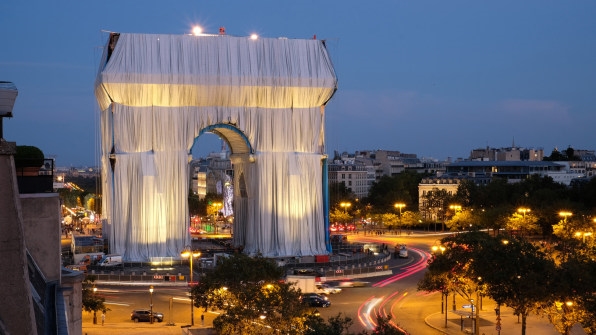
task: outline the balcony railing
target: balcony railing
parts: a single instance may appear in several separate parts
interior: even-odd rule
[[[54,159],[44,159],[43,165],[35,171],[29,172],[28,168],[22,167],[16,168],[17,180],[19,192],[20,194],[43,193],[49,193],[54,192],[53,185],[54,181],[54,177],[53,173],[54,169]]]

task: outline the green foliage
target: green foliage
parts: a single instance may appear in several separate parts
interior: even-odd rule
[[[349,328],[353,325],[353,320],[349,317],[345,317],[340,313],[334,317],[330,317],[327,322],[315,312],[313,312],[306,315],[305,320],[305,335],[336,335],[349,334]]]
[[[35,167],[42,167],[44,160],[44,153],[38,148],[34,146],[22,145],[18,145],[16,148],[16,152],[14,156],[15,164],[18,167],[28,167],[26,166]]]
[[[394,205],[397,202],[405,202],[408,209],[416,210],[418,206],[418,186],[424,175],[413,172],[407,171],[394,176],[383,176],[371,186],[367,200],[372,206],[376,213],[391,212],[395,210]]]
[[[478,229],[479,227],[477,223],[479,222],[478,218],[474,214],[474,212],[469,210],[463,209],[464,210],[455,211],[453,215],[449,219],[445,221],[445,225],[452,231],[460,231],[472,229]]]
[[[331,223],[337,222],[340,223],[352,222],[353,220],[353,216],[352,216],[344,210],[337,208],[333,208],[329,213],[329,219]]]
[[[391,316],[385,317],[377,316],[377,325],[372,333],[372,334],[385,335],[405,335],[408,333],[401,329],[391,324]]]
[[[82,307],[84,311],[89,312],[93,312],[94,316],[98,311],[108,312],[110,309],[105,306],[105,298],[95,293],[93,289],[94,287],[94,281],[96,280],[96,276],[90,275],[86,277],[83,283],[82,296]]]
[[[562,280],[563,268],[558,268],[553,260],[536,246],[526,240],[510,237],[498,236],[494,237],[482,232],[470,232],[441,239],[441,243],[445,248],[444,252],[434,254],[424,278],[419,284],[419,289],[428,290],[445,290],[452,291],[469,298],[473,292],[481,290],[483,295],[489,296],[499,304],[507,305],[522,317],[522,333],[525,333],[525,322],[528,314],[533,311],[540,311],[539,306],[547,306],[552,304],[561,296],[569,295],[573,290],[557,283]],[[576,290],[579,286],[573,285]]]
[[[201,279],[197,285],[191,290],[196,305],[205,309],[216,309],[224,312],[214,320],[214,326],[220,334],[268,334],[278,330],[286,334],[297,334],[302,330],[303,324],[302,317],[305,312],[305,307],[298,303],[300,293],[292,285],[281,281],[285,271],[276,265],[274,261],[259,256],[253,257],[243,254],[235,254],[218,261],[215,271],[209,273]]]
[[[355,202],[356,196],[351,190],[347,188],[343,182],[330,182],[329,185],[329,204],[330,208],[336,208],[340,207],[340,203],[346,201]]]

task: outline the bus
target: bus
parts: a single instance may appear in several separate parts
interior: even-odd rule
[[[81,235],[73,234],[71,242],[71,250],[73,257],[74,264],[79,264],[85,260],[89,260],[92,264],[102,259],[105,254],[104,251],[104,244],[103,239],[97,237],[92,235]]]

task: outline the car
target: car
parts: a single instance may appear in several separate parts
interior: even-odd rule
[[[408,251],[405,244],[403,244],[399,246],[399,257],[402,258],[408,258]]]
[[[151,312],[150,310],[144,309],[137,309],[132,311],[131,316],[131,320],[135,322],[150,322]],[[162,322],[164,318],[164,317],[163,313],[153,311],[153,320],[157,322]]]
[[[344,279],[339,282],[339,287],[363,287],[370,286],[370,282],[363,281],[359,280],[349,279]]]
[[[316,285],[317,291],[323,294],[329,295],[327,294],[333,294],[340,293],[342,289],[339,287],[330,285],[326,283],[321,283]]]
[[[300,296],[300,300],[302,300],[308,298],[319,298],[324,300],[328,300],[328,298],[327,297],[317,293],[305,293]]]
[[[310,307],[321,307],[325,308],[330,306],[331,302],[328,300],[314,296],[302,296],[300,301],[304,304],[308,305]]]

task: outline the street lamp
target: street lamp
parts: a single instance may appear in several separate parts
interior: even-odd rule
[[[97,289],[94,283],[93,288],[93,298],[94,302],[95,302],[97,298],[96,295]],[[94,310],[93,319],[93,324],[97,324],[97,321],[96,310]]]
[[[527,212],[528,214],[531,210],[529,208],[521,207],[516,210],[523,215],[523,225],[521,230],[523,231],[523,228],[526,224],[526,219],[525,217]]]
[[[217,224],[217,220],[219,216],[219,212],[220,208],[224,205],[220,202],[216,202],[212,204],[215,207],[214,220],[215,234],[219,233],[218,232]]]
[[[155,288],[151,285],[149,289],[150,295],[150,323],[153,324],[153,302],[152,297],[154,289]]]
[[[457,212],[462,210],[462,209],[461,205],[453,204],[449,206],[450,209],[454,211],[454,217],[457,213]],[[442,230],[444,230],[444,221],[446,220],[443,220],[443,226]],[[464,229],[462,226],[462,230]]]
[[[399,233],[401,236],[401,217],[402,207],[403,209],[406,205],[403,203],[395,203],[394,207],[399,209]]]
[[[592,234],[592,232],[579,232],[579,231],[575,233],[575,236],[580,237],[581,235],[582,239],[582,242],[585,243],[585,237],[587,236],[591,236]]]
[[[447,323],[448,295],[449,293],[446,286],[442,289],[441,294],[441,314],[445,314],[445,328],[447,328]],[[439,240],[436,240],[434,245],[431,248],[433,253],[433,257],[434,259],[436,252],[440,251],[442,255],[446,249],[440,242]]]
[[[568,222],[567,221],[567,217],[572,215],[572,213],[567,211],[561,211],[560,213],[559,211],[559,216],[562,216],[564,219],[564,223]]]
[[[351,206],[351,203],[349,202],[341,202],[340,205],[344,210],[344,213],[347,213],[347,209]]]
[[[189,285],[191,288],[190,300],[191,304],[191,326],[194,326],[194,298],[192,293],[193,277],[193,258],[198,257],[201,255],[200,251],[196,250],[192,250],[190,246],[186,246],[184,250],[180,253],[181,257],[189,259],[190,269],[189,281]]]
[[[453,210],[454,210],[455,214],[456,213],[459,211],[461,211],[462,207],[459,205],[450,205],[449,208]]]

